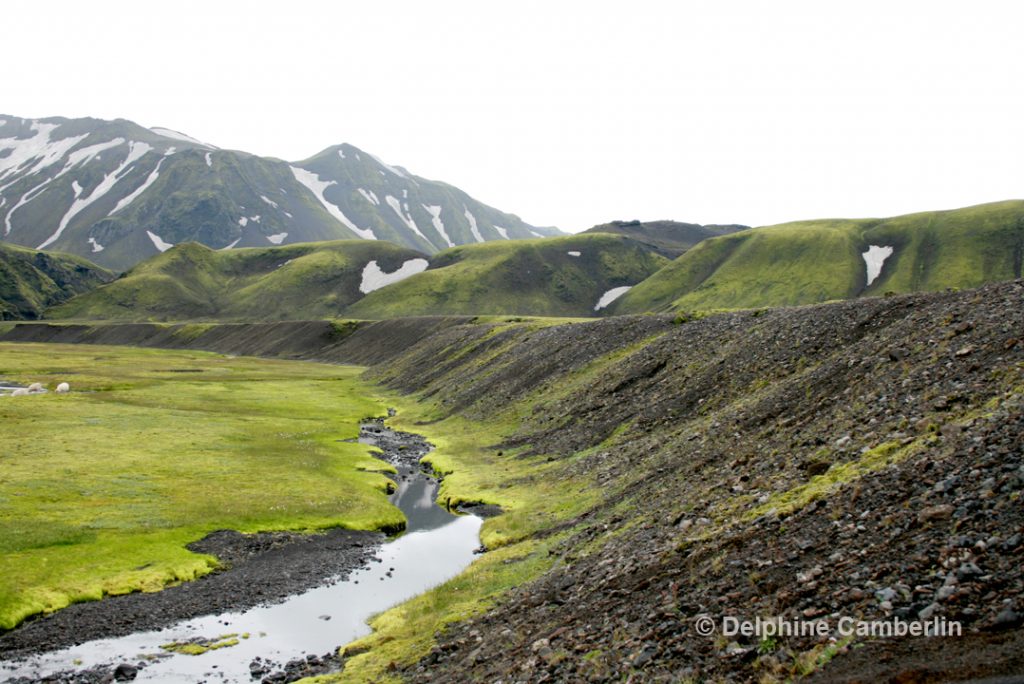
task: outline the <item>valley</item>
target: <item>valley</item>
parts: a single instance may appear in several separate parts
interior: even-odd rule
[[[491,317],[407,318],[345,325],[294,323],[211,325],[9,323],[0,329],[5,350],[28,342],[71,341],[86,355],[101,340],[368,365],[363,379],[398,412],[387,424],[423,435],[437,448],[426,459],[443,478],[438,501],[498,504],[504,513],[484,521],[480,539],[488,550],[456,578],[372,619],[373,634],[342,648],[338,681],[432,680],[438,672],[465,681],[510,677],[533,680],[703,679],[856,681],[858,676],[926,678],[948,681],[1018,672],[1021,646],[1022,460],[1024,286],[1018,280],[966,291],[874,298],[813,306],[716,314],[688,321],[674,315],[620,316],[587,322]],[[940,644],[931,640],[783,638],[766,645],[755,639],[704,637],[693,630],[698,617],[777,615],[800,619],[848,615],[863,619],[912,619],[926,613],[962,623],[966,637],[942,640],[943,659],[922,657]]]

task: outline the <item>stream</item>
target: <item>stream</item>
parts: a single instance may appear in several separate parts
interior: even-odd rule
[[[362,424],[359,441],[381,447],[385,459],[397,468],[396,489],[388,499],[404,513],[408,521],[406,531],[379,547],[368,565],[352,572],[343,580],[326,584],[276,603],[236,613],[225,613],[188,620],[160,630],[134,633],[123,637],[98,640],[13,662],[0,662],[0,678],[7,682],[34,682],[62,672],[61,681],[100,681],[101,677],[75,677],[87,670],[108,675],[117,665],[138,667],[135,681],[174,682],[228,682],[249,683],[286,669],[296,671],[296,661],[332,653],[340,646],[370,633],[368,618],[452,578],[470,564],[479,545],[480,518],[474,515],[453,515],[435,504],[439,483],[423,471],[418,462],[429,447],[420,438],[392,431],[376,421]],[[167,652],[161,645],[199,641],[229,644],[197,655]]]

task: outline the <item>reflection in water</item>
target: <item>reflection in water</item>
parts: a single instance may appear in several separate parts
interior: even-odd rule
[[[200,679],[219,682],[251,682],[248,664],[257,656],[282,663],[306,655],[325,653],[371,632],[365,621],[373,615],[454,577],[471,563],[479,543],[480,518],[470,515],[454,516],[433,503],[439,484],[412,465],[398,464],[397,490],[389,499],[404,512],[409,522],[406,533],[382,546],[375,561],[335,585],[319,587],[276,604],[246,611],[198,618],[158,631],[138,633],[121,638],[100,640],[34,658],[26,663],[0,663],[0,677],[41,677],[57,671],[90,667],[105,663],[137,662],[157,654],[164,657],[140,670],[136,681],[171,682],[194,682]],[[164,654],[159,645],[199,637],[214,638],[227,634],[239,634],[239,644],[197,656]]]

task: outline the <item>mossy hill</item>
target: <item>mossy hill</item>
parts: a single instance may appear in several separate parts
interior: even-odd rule
[[[1020,278],[1024,248],[1024,201],[1007,201],[952,210],[919,213],[885,219],[844,219],[805,221],[758,228],[704,241],[630,291],[613,305],[612,313],[634,313],[654,311],[731,309],[805,304],[863,296],[974,287],[985,283]],[[864,253],[872,246],[892,249],[876,278],[869,283]]]
[[[78,256],[55,253],[45,253],[0,242],[0,320],[33,319],[39,318],[44,310],[67,300],[76,295],[90,290],[114,278],[114,274]]]
[[[630,238],[604,234],[581,234],[567,237],[509,242],[494,242],[453,248],[433,256],[429,270],[369,294],[347,310],[347,315],[359,318],[389,318],[418,315],[467,314],[503,314],[549,316],[596,316],[599,312],[595,308],[603,295],[611,289],[635,285],[667,263],[665,259]]]
[[[373,260],[381,272],[390,275],[412,260],[428,258],[423,254],[385,242],[360,240],[302,244],[276,248],[218,251],[193,243],[178,246],[139,265],[118,280],[50,311],[49,318],[148,320],[161,321],[227,319],[268,320],[321,318],[325,317],[388,318],[413,315],[456,314],[508,314],[562,316],[594,316],[598,301],[608,289],[636,284],[665,264],[666,260],[626,237],[593,234],[540,240],[505,241],[456,247],[429,258],[429,269],[365,294],[362,288],[364,271]]]
[[[386,242],[351,240],[300,244],[276,248],[256,248],[216,251],[197,243],[183,244],[140,264],[118,279],[49,312],[50,318],[153,320],[157,321],[227,319],[269,320],[335,317],[364,294],[360,290],[364,270],[369,262],[376,261],[382,271],[392,272],[409,260],[425,257],[421,253]]]

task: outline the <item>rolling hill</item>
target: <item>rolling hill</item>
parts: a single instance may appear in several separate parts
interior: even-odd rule
[[[237,151],[223,150],[167,128],[148,129],[126,120],[48,118],[35,120],[0,115],[0,240],[38,249],[52,249],[81,255],[111,269],[122,270],[182,242],[198,242],[214,248],[260,247],[301,242],[346,239],[387,240],[428,253],[471,242],[527,238],[558,234],[556,229],[536,227],[479,202],[451,185],[421,178],[347,144],[333,146],[306,160],[292,163]]]
[[[48,318],[143,320],[269,320],[335,317],[380,318],[441,314],[508,314],[562,316],[592,316],[601,314],[615,294],[645,278],[668,262],[641,244],[621,236],[592,234],[540,240],[500,241],[457,247],[431,256],[382,241],[354,240],[217,251],[196,243],[181,244],[135,267],[121,278],[49,311]]]
[[[1024,201],[1008,201],[946,211],[926,212],[885,219],[842,219],[805,221],[758,228],[706,240],[628,292],[610,308],[616,314],[657,311],[733,309],[783,305],[796,305],[865,296],[970,287],[1020,277],[1024,242]]]
[[[56,253],[47,253],[7,244],[0,243],[0,320],[39,319],[45,309],[65,301],[76,295],[90,290],[114,278],[114,274],[80,257]]]
[[[348,308],[347,315],[359,318],[392,318],[404,316],[454,314],[505,314],[551,316],[592,316],[602,314],[615,297],[656,271],[668,261],[643,245],[623,236],[594,233],[547,239],[510,242],[492,242],[449,249],[432,257],[430,269],[381,290],[371,293]]]
[[[404,275],[427,266],[425,255],[410,249],[379,241],[350,240],[290,245],[276,248],[251,248],[217,251],[194,242],[179,245],[137,266],[117,280],[47,312],[47,318],[150,320],[157,321],[231,319],[264,320],[335,317],[365,293],[388,282],[387,274],[399,272]]]

